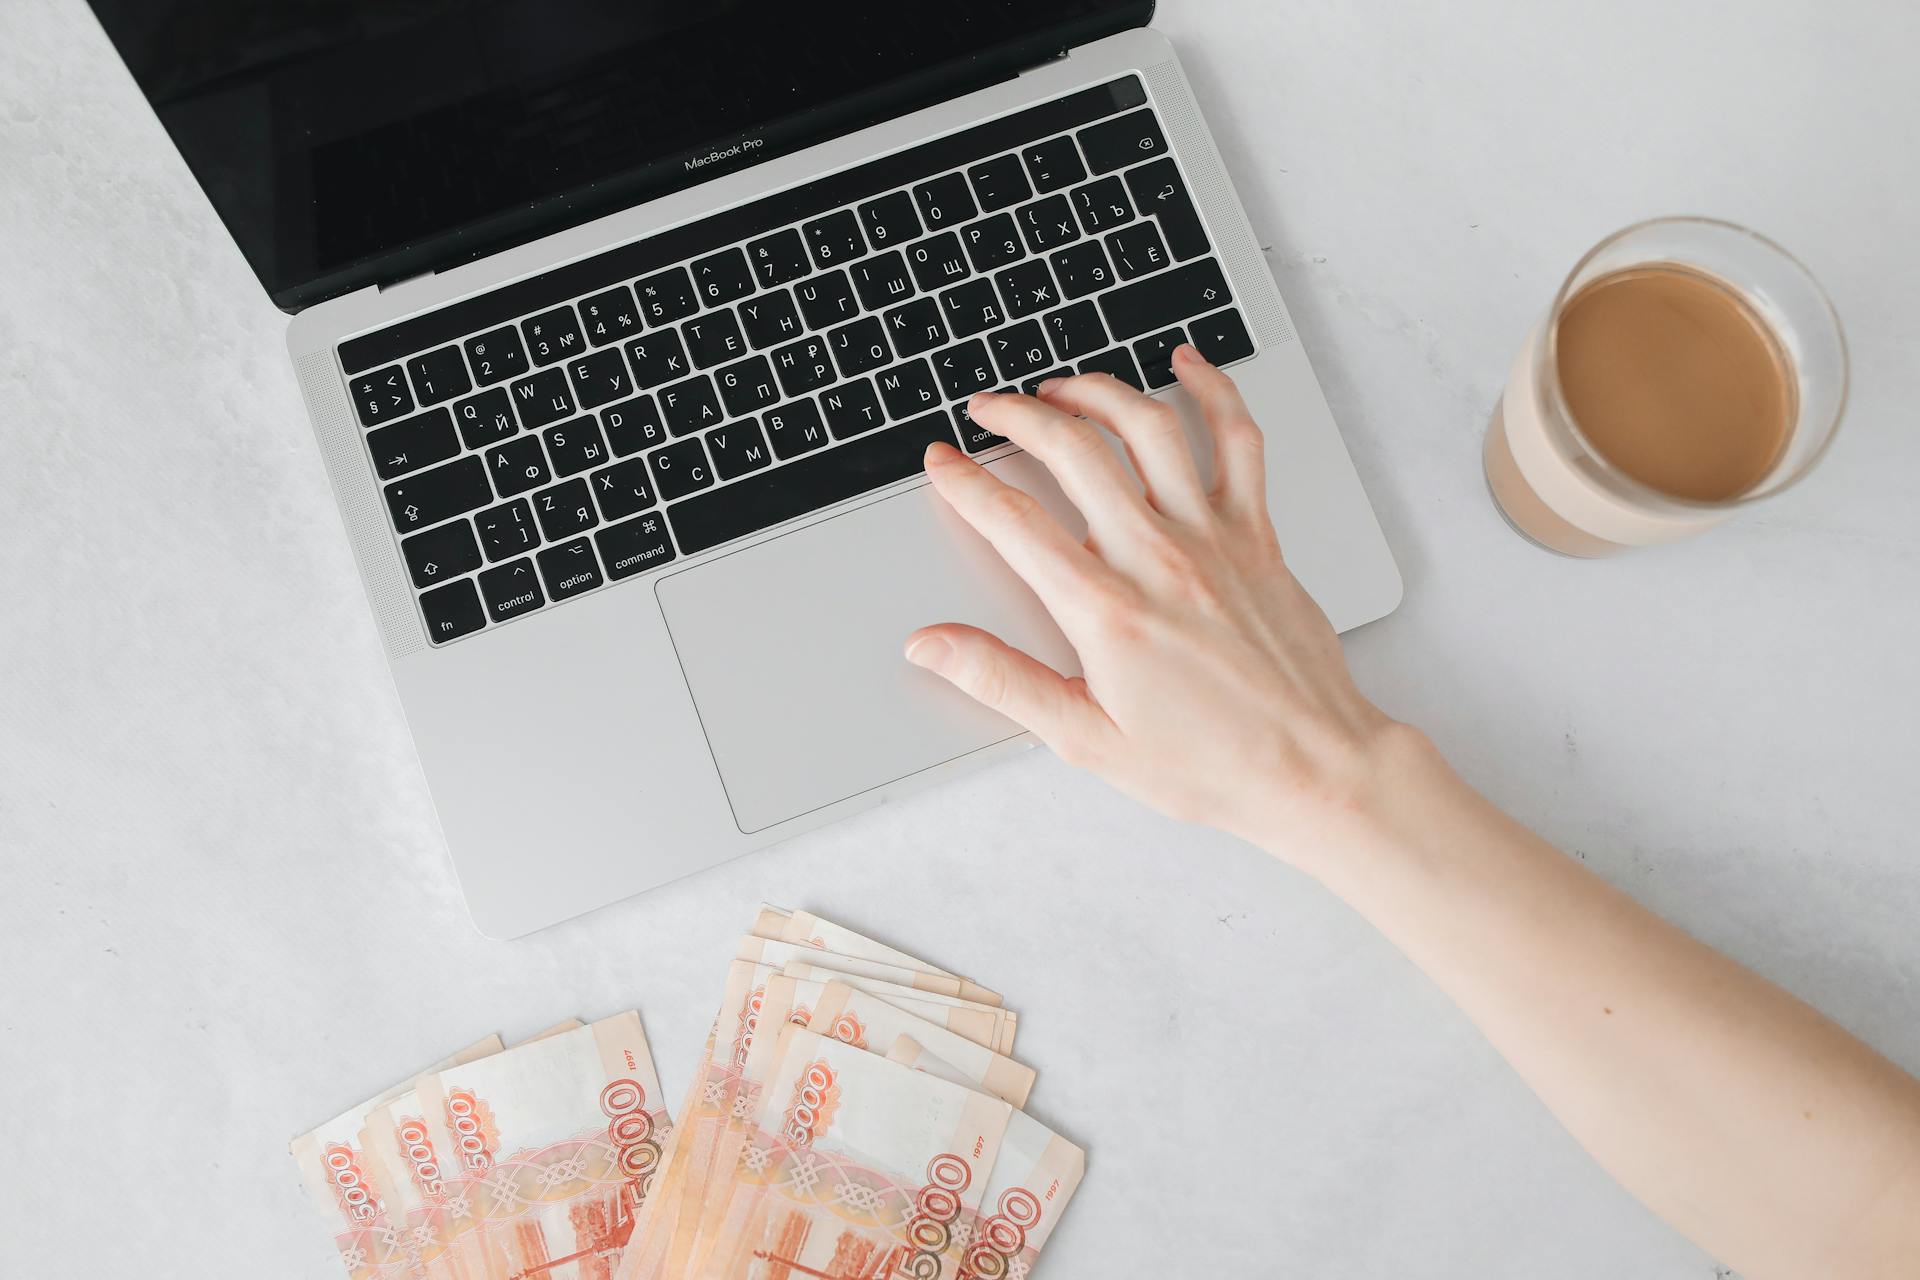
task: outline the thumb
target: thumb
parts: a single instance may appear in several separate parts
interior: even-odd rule
[[[907,660],[940,676],[978,702],[1031,730],[1068,763],[1081,764],[1089,760],[1115,728],[1080,680],[1070,680],[1043,663],[985,631],[964,624],[948,623],[923,628],[909,637],[904,651]]]

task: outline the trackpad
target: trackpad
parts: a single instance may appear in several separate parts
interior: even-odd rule
[[[1078,672],[1077,660],[1034,596],[928,487],[924,486],[661,579],[655,589],[739,828],[748,834],[903,778],[1015,735],[1020,729],[902,658],[903,641],[916,627],[954,620],[985,628],[1060,670]],[[1035,494],[1079,537],[1084,525],[1039,466],[1022,453],[992,464],[996,475]]]

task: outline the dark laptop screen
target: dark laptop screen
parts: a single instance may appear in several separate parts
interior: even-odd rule
[[[954,92],[1086,39],[1146,21],[1151,0],[848,0],[842,3],[745,0],[91,0],[103,25],[268,292],[289,309],[363,285],[475,256]]]

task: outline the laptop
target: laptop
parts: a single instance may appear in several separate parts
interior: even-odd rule
[[[103,26],[272,300],[291,314],[288,348],[464,894],[485,935],[516,937],[1026,749],[1027,736],[900,657],[905,635],[934,620],[971,621],[1069,671],[1075,658],[1034,598],[927,488],[920,461],[930,441],[950,442],[1078,524],[1040,466],[966,417],[967,396],[1100,369],[1179,404],[1202,452],[1207,443],[1168,367],[1181,340],[1231,370],[1269,435],[1271,502],[1293,569],[1340,629],[1393,609],[1401,579],[1176,55],[1140,0],[951,0],[938,4],[772,0],[315,0],[295,6],[228,0],[91,0]]]

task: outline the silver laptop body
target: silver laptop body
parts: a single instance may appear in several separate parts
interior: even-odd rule
[[[444,645],[431,645],[337,352],[344,340],[966,127],[1132,73],[1142,78],[1257,350],[1231,369],[1269,436],[1271,505],[1294,571],[1343,631],[1393,610],[1401,579],[1173,49],[1155,32],[1142,28],[1084,45],[1010,80],[446,271],[317,303],[292,320],[289,349],[465,896],[483,934],[511,938],[694,872],[1028,747],[1028,737],[901,660],[901,640],[915,626],[948,619],[981,624],[1068,670],[1074,658],[1031,596],[914,476],[726,544],[690,554]],[[1070,523],[1075,517],[1031,459],[1004,445],[981,454],[1004,478],[1033,490]],[[1177,388],[1159,393],[1186,408]]]

